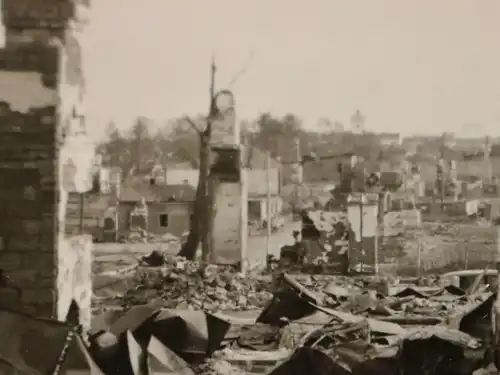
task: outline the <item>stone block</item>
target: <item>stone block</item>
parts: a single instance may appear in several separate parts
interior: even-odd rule
[[[54,305],[56,301],[56,294],[54,288],[38,288],[34,289],[23,289],[21,299],[23,303],[28,304],[32,304],[36,306],[46,304],[50,304]]]
[[[48,303],[36,303],[35,305],[31,305],[33,310],[33,313],[37,315],[38,316],[49,317],[54,318],[55,314],[55,305],[53,301],[52,301]]]
[[[37,201],[19,200],[14,200],[14,199],[6,203],[4,210],[4,215],[11,218],[32,219],[40,219],[41,217],[42,209],[41,202]],[[9,196],[13,196],[13,194],[9,194]]]
[[[8,246],[9,251],[14,252],[23,252],[21,253],[39,251],[39,235],[17,234],[14,235],[10,236]]]
[[[12,280],[15,285],[22,289],[31,287],[34,285],[40,285],[40,278],[39,274],[37,270],[17,270],[9,273],[9,276]],[[50,285],[47,286],[50,287]]]
[[[39,184],[40,175],[38,169],[27,169],[22,167],[17,169],[15,168],[4,168],[0,169],[0,175],[2,178],[0,183],[0,187],[4,189],[14,190],[21,186],[31,185],[35,185],[35,186]]]
[[[57,273],[57,252],[44,252],[38,251],[30,256],[29,258],[23,259],[23,265],[25,261],[26,262],[31,262],[30,266],[32,267],[36,266],[36,268],[39,272],[42,277],[56,277]]]
[[[17,311],[23,311],[23,304],[21,300],[21,296],[19,294],[15,289],[9,288],[0,288],[0,308],[12,310]]]
[[[0,217],[0,235],[3,236],[7,237],[11,235],[13,233],[21,233],[23,232],[19,229],[23,227],[17,222],[20,219],[9,217],[5,215],[5,212],[2,208],[0,211],[1,216]],[[4,207],[2,202],[0,199],[0,207]]]
[[[37,285],[42,288],[56,288],[56,282],[55,277],[52,276],[48,277],[44,277],[40,276],[37,282]]]
[[[8,273],[11,271],[16,271],[20,269],[21,269],[22,259],[22,254],[13,252],[1,252],[0,255],[0,268]]]
[[[42,211],[47,212],[52,212],[53,208],[58,201],[59,201],[58,196],[59,195],[56,190],[53,188],[52,189],[42,190],[40,193],[40,199],[43,203],[43,207],[49,209],[45,209]]]
[[[55,233],[54,228],[55,227],[49,226],[43,226],[43,228],[40,234],[39,243],[39,247],[41,252],[55,252],[56,250],[57,238],[57,233]]]
[[[55,168],[57,168],[57,163],[53,160],[41,160],[36,162],[36,167],[40,172],[42,176],[52,175],[54,172]],[[50,141],[54,143],[54,140]]]
[[[23,99],[16,96],[14,101],[5,99],[15,98],[11,95],[7,95],[2,98],[5,103],[2,110],[3,117],[11,117],[11,124],[18,128],[13,130],[18,133],[25,133],[18,131],[30,127],[36,126],[42,119],[40,117],[42,113],[50,113],[51,109],[57,106],[57,92],[56,94],[59,51],[57,47],[41,43],[11,45],[0,51],[0,71],[11,72],[10,76],[4,74],[3,80],[9,84],[16,81],[21,89],[26,88],[26,95]],[[38,108],[38,110],[32,110],[28,113],[29,108]],[[22,118],[24,122],[19,121]]]
[[[29,236],[37,236],[41,234],[41,231],[43,227],[43,225],[42,221],[38,220],[27,219],[23,221],[24,233]],[[39,239],[36,240],[39,241]]]

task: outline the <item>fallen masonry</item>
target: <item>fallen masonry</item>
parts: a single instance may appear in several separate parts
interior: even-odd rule
[[[199,262],[190,262],[180,258],[173,257],[168,259],[165,265],[160,267],[138,267],[136,277],[140,283],[135,289],[127,291],[123,298],[123,303],[126,307],[153,300],[161,300],[165,307],[181,309],[200,309],[212,312],[219,311],[253,310],[261,308],[272,296],[268,282],[256,280],[248,275],[244,275],[236,271],[234,266],[223,267],[210,265],[201,270]]]
[[[166,371],[177,374],[244,374],[255,373],[274,374],[369,374],[376,373],[401,374],[468,374],[491,367],[491,310],[496,297],[495,287],[484,282],[493,270],[467,271],[466,276],[473,279],[466,291],[457,286],[456,276],[432,277],[408,280],[371,276],[358,277],[293,275],[278,272],[273,275],[252,275],[244,277],[232,268],[210,266],[201,271],[198,263],[171,256],[159,267],[138,266],[133,279],[134,286],[126,291],[120,300],[120,305],[95,316],[89,338],[89,355],[105,374],[115,372],[113,364],[120,363],[120,373],[152,373]],[[106,301],[100,301],[102,311]]]
[[[351,277],[319,275],[292,275],[278,271],[273,275],[251,274],[244,277],[231,267],[204,267],[177,257],[162,258],[162,266],[149,266],[147,261],[129,272],[127,288],[120,298],[94,300],[99,308],[92,321],[92,329],[84,332],[69,324],[35,317],[13,309],[0,311],[0,324],[4,340],[0,341],[0,354],[7,363],[4,372],[13,367],[24,373],[62,374],[68,369],[90,374],[253,374],[370,374],[470,374],[492,368],[492,308],[497,292],[489,281],[495,270],[466,270],[436,277],[401,279],[376,276]],[[473,279],[465,290],[457,286],[457,276]]]
[[[360,374],[384,373],[393,374],[470,374],[495,370],[492,340],[492,306],[496,299],[496,270],[484,269],[458,271],[438,276],[411,277],[306,275],[301,265],[264,272],[251,271],[243,276],[234,266],[206,266],[177,257],[164,255],[159,251],[137,260],[132,255],[130,264],[122,258],[121,269],[111,270],[95,266],[92,329],[83,332],[78,327],[17,312],[22,303],[8,311],[0,311],[0,321],[4,339],[0,346],[0,355],[8,362],[0,372],[7,373],[13,366],[27,373],[63,373],[67,369],[93,374],[153,374],[157,373],[194,374]],[[449,228],[435,225],[432,232],[449,237]]]
[[[392,212],[384,216],[383,220],[377,223],[377,238],[364,236],[362,250],[360,252],[360,238],[356,239],[356,234],[350,230],[345,212],[339,211],[309,210],[302,231],[300,244],[282,246],[280,262],[288,265],[291,272],[298,271],[313,273],[373,273],[375,267],[387,273],[402,275],[410,275],[430,273],[438,273],[461,268],[481,268],[492,264],[496,256],[497,229],[478,220],[467,217],[452,221],[426,221],[416,224],[407,223],[403,226],[400,221],[390,219]],[[296,257],[302,253],[303,257]]]

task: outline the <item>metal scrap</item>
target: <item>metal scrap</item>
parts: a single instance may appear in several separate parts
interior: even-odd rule
[[[154,338],[157,352],[166,353],[190,370],[170,370],[213,374],[250,373],[256,372],[276,374],[291,373],[307,364],[311,373],[336,373],[365,374],[383,371],[396,374],[402,369],[410,374],[417,368],[419,373],[434,374],[430,369],[432,365],[448,374],[459,365],[470,372],[484,365],[485,337],[484,331],[492,294],[479,285],[466,291],[452,284],[446,284],[444,278],[399,279],[392,277],[368,276],[349,277],[278,274],[266,277],[245,277],[230,267],[200,267],[199,263],[166,257],[163,267],[141,267],[136,278],[137,287],[126,293],[123,304],[126,309],[147,301],[154,301],[155,307],[136,307],[124,314],[108,313],[109,328],[101,323],[100,333],[93,339],[100,355],[93,353],[99,364],[103,357],[110,362],[128,345],[133,348],[133,341],[127,335],[132,335],[141,349],[140,355],[146,357],[147,340]],[[404,363],[422,343],[435,346],[431,354],[413,358],[419,365],[409,369]],[[235,316],[231,311],[248,311],[253,309],[255,313]],[[309,363],[310,358],[315,358],[315,363],[323,363],[324,371]],[[130,360],[122,360],[130,368],[136,365]],[[248,301],[255,297],[254,293],[260,295],[253,303]],[[209,330],[208,323],[219,328]],[[454,365],[446,368],[445,364],[451,361]],[[189,314],[198,316],[194,321]]]

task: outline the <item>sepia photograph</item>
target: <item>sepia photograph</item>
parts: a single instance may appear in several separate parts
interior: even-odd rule
[[[181,0],[0,0],[0,375],[500,375],[500,0]]]

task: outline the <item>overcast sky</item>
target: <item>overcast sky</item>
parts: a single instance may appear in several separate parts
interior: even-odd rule
[[[220,89],[225,87],[239,70],[248,65],[246,73],[239,78],[234,87],[238,116],[250,119],[265,111],[280,115],[290,112],[299,115],[307,126],[314,127],[320,116],[340,121],[347,126],[354,111],[359,108],[366,118],[366,129],[415,133],[453,131],[468,135],[500,134],[500,0],[254,0],[250,1],[220,0],[93,0],[93,22],[89,27],[89,45],[87,53],[87,71],[89,83],[89,125],[93,134],[99,134],[109,120],[114,120],[122,127],[128,126],[136,115],[143,115],[162,122],[182,114],[194,114],[206,111],[208,104],[208,86],[211,55],[215,53],[218,70],[217,81]]]

